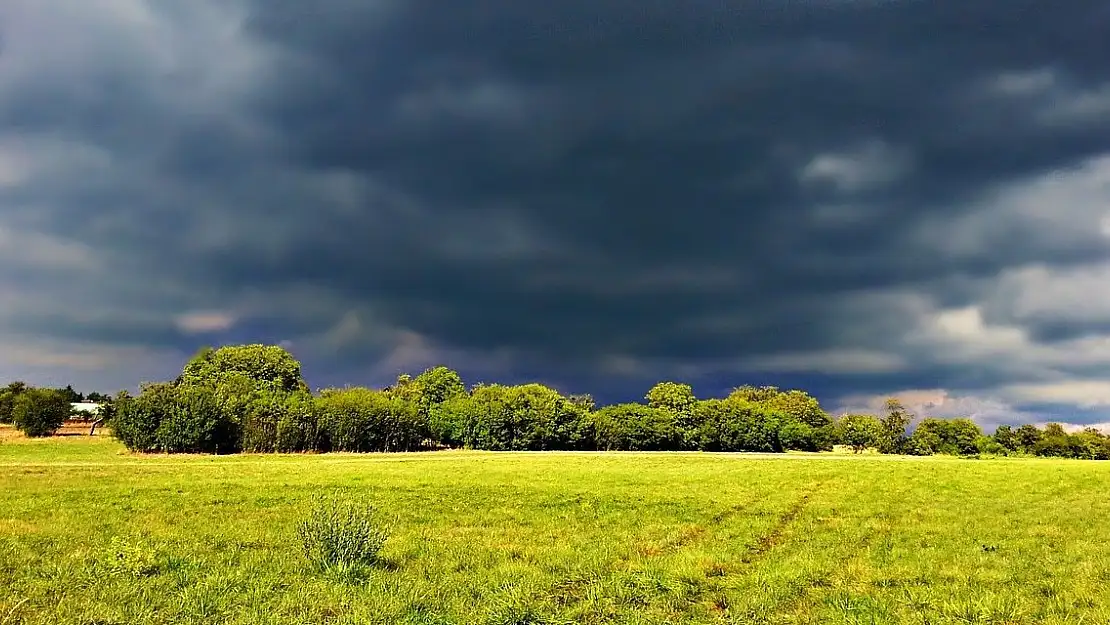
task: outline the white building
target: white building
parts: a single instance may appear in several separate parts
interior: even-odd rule
[[[88,402],[79,402],[77,403],[71,403],[71,412],[75,414],[80,413],[86,413],[95,416],[99,415],[101,406],[100,404]]]

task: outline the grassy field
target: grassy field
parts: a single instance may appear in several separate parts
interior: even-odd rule
[[[441,452],[428,454],[198,457],[132,456],[107,437],[0,441],[0,624],[297,623],[1110,623],[1110,463],[1032,459],[978,460],[885,457]],[[394,523],[383,564],[361,576],[317,574],[303,560],[295,529],[315,494],[338,489],[370,495]]]

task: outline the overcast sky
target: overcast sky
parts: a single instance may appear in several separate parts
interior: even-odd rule
[[[310,385],[387,384],[396,374],[442,362],[461,370],[469,382],[538,380],[608,401],[639,398],[658,379],[687,380],[704,397],[750,382],[811,389],[832,409],[867,407],[884,394],[899,393],[920,412],[972,415],[984,424],[1059,419],[1074,423],[1110,422],[1110,4],[1102,0],[826,0],[481,0],[3,0],[0,4],[0,378],[110,391],[173,376],[197,346],[233,342],[283,342],[302,360]]]

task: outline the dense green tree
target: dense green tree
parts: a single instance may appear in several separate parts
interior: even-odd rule
[[[735,394],[723,400],[709,400],[702,403],[703,418],[699,434],[700,448],[707,451],[727,451],[780,452],[784,450],[781,435],[782,426],[788,422],[781,413],[777,413],[764,404],[747,400]]]
[[[1098,430],[1088,427],[1081,431],[1070,435],[1071,447],[1077,458],[1099,460],[1105,460],[1110,459],[1110,438]]]
[[[764,407],[767,412],[778,415],[782,428],[791,425],[787,436],[782,439],[786,449],[814,450],[831,449],[835,438],[835,429],[833,421],[820,405],[817,399],[805,392],[798,389],[783,391],[773,386],[756,387],[752,386],[742,386],[733,390],[727,399],[733,401],[747,401]]]
[[[407,451],[419,449],[423,444],[427,427],[413,403],[394,396],[387,392],[355,387],[324,390],[317,400],[320,428],[322,432],[322,445],[335,451],[365,452],[376,451]]]
[[[996,430],[993,436],[996,442],[1008,451],[1014,451],[1018,449],[1018,440],[1011,426],[1009,425],[999,425]]]
[[[683,444],[682,435],[672,412],[640,404],[629,403],[606,406],[595,413],[595,417],[598,448],[602,450],[623,451],[656,451],[680,449]]]
[[[889,439],[883,423],[875,415],[857,414],[849,414],[841,417],[837,423],[839,438],[843,444],[850,446],[857,453],[870,448],[877,448]]]
[[[908,439],[903,451],[907,454],[920,456],[931,455],[938,453],[944,443],[940,435],[932,428],[919,426]]]
[[[1017,446],[1022,452],[1031,454],[1035,452],[1036,446],[1043,437],[1043,433],[1035,425],[1029,424],[1023,424],[1014,432],[1014,436]]]
[[[221,404],[213,387],[199,385],[178,387],[171,390],[171,400],[154,434],[158,450],[170,453],[233,453],[240,450],[241,442],[237,424],[227,419],[221,410]]]
[[[885,403],[885,413],[881,420],[882,434],[878,446],[880,452],[893,454],[904,453],[907,439],[907,429],[914,417],[897,398],[888,398]]]
[[[0,423],[12,423],[13,419],[13,409],[16,398],[27,389],[26,383],[19,381],[9,383],[6,387],[0,389]]]
[[[1062,457],[1075,457],[1078,450],[1073,448],[1073,440],[1063,428],[1061,424],[1055,423],[1047,423],[1039,440],[1033,445],[1033,453],[1039,456]]]
[[[178,380],[178,384],[218,386],[230,378],[248,379],[259,389],[290,392],[308,390],[302,376],[300,363],[286,350],[278,346],[255,344],[225,346],[217,349],[206,348],[197,353],[186,365]]]
[[[426,410],[431,406],[437,405],[459,396],[466,394],[466,388],[459,374],[455,371],[445,366],[438,366],[427,369],[417,376],[414,381],[419,393],[419,404]]]
[[[820,451],[822,447],[818,430],[806,423],[791,421],[782,426],[779,436],[783,448],[787,450]]]
[[[971,455],[979,453],[978,437],[982,436],[982,431],[974,422],[967,418],[951,419],[925,418],[917,427],[911,439],[918,448],[922,442],[927,440],[931,448],[928,453],[940,453],[952,455]]]
[[[430,430],[448,445],[493,450],[591,449],[594,439],[594,427],[589,418],[589,411],[582,403],[569,400],[553,389],[540,384],[527,384],[515,386],[484,384],[476,386],[469,395],[457,395],[432,408],[429,419]]]
[[[700,414],[698,410],[698,401],[690,385],[676,382],[664,381],[653,386],[645,396],[648,406],[654,409],[667,411],[671,414],[682,435],[684,448],[697,448],[697,431],[700,420]]]
[[[141,452],[151,452],[159,450],[158,430],[162,422],[174,409],[177,399],[175,386],[171,383],[144,383],[138,396],[133,397],[123,392],[115,400],[116,413],[111,423],[111,434],[131,450]]]
[[[84,396],[73,389],[72,385],[68,385],[64,388],[58,390],[66,399],[67,402],[74,403],[79,403],[84,401]]]
[[[71,406],[65,393],[55,389],[29,388],[15,396],[12,409],[12,421],[15,427],[30,437],[43,437],[52,435],[65,421],[70,414]]]
[[[978,454],[1000,455],[1006,455],[1011,451],[1004,446],[993,436],[980,435],[976,440],[976,446]]]

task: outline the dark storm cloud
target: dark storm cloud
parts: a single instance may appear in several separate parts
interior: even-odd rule
[[[23,302],[0,318],[2,334],[187,351],[203,340],[291,340],[323,376],[341,381],[447,357],[489,378],[523,375],[602,387],[678,375],[713,390],[748,380],[813,387],[827,398],[925,387],[1010,396],[1015,403],[1034,401],[1067,370],[1088,379],[1109,366],[1091,341],[1108,334],[1110,306],[1079,317],[1048,302],[1020,312],[1040,283],[1107,260],[1101,227],[1110,134],[1110,9],[1102,2],[594,2],[262,1],[243,4],[108,2],[51,13],[19,0],[4,14],[24,35],[0,55],[0,157],[0,240],[38,235],[58,253],[0,274],[0,283]],[[1045,267],[1047,278],[1004,277],[1029,264]],[[35,164],[5,185],[5,162]],[[1084,341],[1078,363],[1060,362],[1071,341]]]
[[[812,301],[815,295],[909,284],[940,288],[950,275],[989,276],[1006,266],[1035,258],[1077,263],[1105,253],[1100,240],[1043,246],[1027,223],[1000,224],[1010,244],[956,259],[934,251],[930,241],[910,241],[920,220],[959,210],[989,186],[1076,163],[1108,146],[1110,129],[1105,123],[1053,127],[1032,122],[1042,102],[990,90],[1001,75],[1051,69],[1076,90],[1101,86],[1110,52],[1109,17],[1102,3],[977,5],[911,2],[806,4],[520,3],[445,6],[410,2],[378,4],[365,19],[344,19],[349,6],[306,10],[299,4],[256,11],[252,31],[287,48],[296,61],[266,92],[258,108],[286,137],[294,162],[307,167],[361,172],[410,194],[427,210],[414,223],[366,220],[363,230],[405,269],[366,273],[357,262],[337,274],[334,261],[298,269],[353,293],[391,294],[390,315],[438,338],[479,348],[500,339],[521,346],[594,352],[619,345],[642,355],[717,356],[750,348],[818,347],[837,340]],[[464,260],[449,266],[436,241],[447,230],[480,236],[508,210],[534,240],[567,254]],[[699,289],[677,281],[629,295],[619,285],[678,265],[693,277],[715,272],[722,278]],[[752,331],[728,334],[673,331],[672,322],[716,314],[753,318]],[[836,202],[874,207],[858,220]],[[820,165],[820,154],[840,154],[858,161]]]

